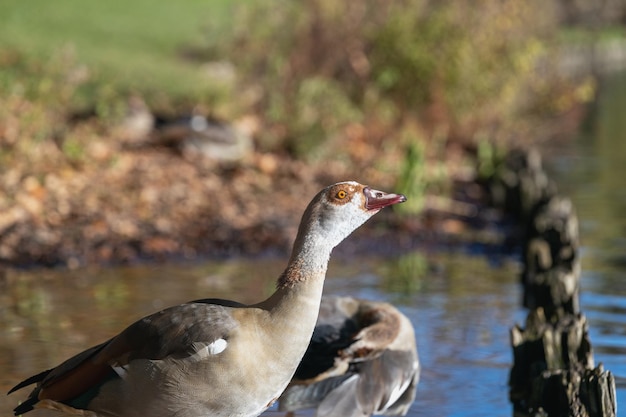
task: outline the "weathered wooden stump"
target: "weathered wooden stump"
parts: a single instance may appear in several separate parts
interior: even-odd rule
[[[529,313],[525,330],[516,325],[511,331],[511,344],[513,348],[514,362],[509,381],[510,391],[510,399],[513,403],[515,416],[577,416],[601,417],[616,416],[615,387],[614,379],[610,371],[604,371],[601,364],[595,369],[586,318],[581,314],[574,315],[567,313],[561,314],[561,318],[549,320],[540,306]]]
[[[535,149],[526,150],[522,149],[514,149],[507,154],[503,163],[497,170],[494,176],[488,181],[492,204],[503,209],[507,213],[520,221],[525,222],[531,214],[537,202],[546,200],[557,193],[556,185],[549,178],[543,169],[540,153]]]
[[[524,267],[521,277],[524,291],[523,300],[523,305],[530,309],[542,307],[549,318],[560,311],[575,314],[579,313],[580,263],[578,255],[579,241],[578,222],[573,205],[567,197],[554,196],[546,201],[538,202],[528,223],[523,249]]]
[[[516,150],[507,157],[496,178],[490,179],[492,201],[519,221],[524,226],[523,253],[524,268],[521,277],[523,288],[523,305],[530,309],[525,328],[514,326],[511,331],[511,342],[514,360],[509,379],[510,393],[514,417],[615,417],[617,412],[614,377],[609,371],[605,371],[601,364],[595,368],[586,318],[580,311],[579,299],[580,283],[580,271],[578,221],[573,205],[569,199],[557,195],[556,187],[544,172],[538,152]]]

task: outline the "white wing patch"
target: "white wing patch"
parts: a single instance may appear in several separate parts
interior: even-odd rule
[[[206,347],[207,351],[210,355],[215,355],[220,353],[226,349],[227,345],[227,343],[225,339],[220,338],[210,344]]]
[[[125,379],[127,375],[127,370],[124,366],[120,366],[114,365],[116,366],[112,366],[112,368],[120,378]]]
[[[395,403],[407,389],[411,381],[412,380],[404,380],[401,385],[395,385],[392,390],[389,396],[389,399],[386,404],[385,404],[376,412],[382,412],[384,411]]]
[[[413,377],[404,379],[400,385],[395,385],[392,389],[392,391],[389,396],[389,400],[376,412],[384,412],[388,408],[392,406],[404,393],[408,388],[412,381]],[[413,375],[417,370],[418,366],[418,362],[416,361],[412,363]]]
[[[192,344],[192,347],[195,352],[191,357],[192,359],[197,360],[201,360],[209,358],[211,356],[219,354],[225,350],[228,344],[225,339],[220,338],[216,340],[209,344],[201,342],[196,342]]]

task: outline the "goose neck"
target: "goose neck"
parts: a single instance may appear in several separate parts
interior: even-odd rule
[[[302,245],[295,245],[287,267],[279,279],[278,287],[290,287],[298,283],[314,279],[324,279],[328,266],[328,264],[333,247],[323,242],[304,241]]]

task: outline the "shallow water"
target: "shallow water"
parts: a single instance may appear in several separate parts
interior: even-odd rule
[[[398,265],[423,263],[426,259],[420,251],[394,259],[348,259],[342,256],[331,263],[325,293],[391,301],[407,314],[415,325],[423,371],[416,401],[410,415],[484,415],[484,409],[509,410],[506,383],[511,355],[508,346],[508,328],[515,318],[523,317],[519,304],[520,293],[517,283],[517,265],[509,263],[495,270],[485,258],[457,253],[436,253],[427,256],[432,267],[420,277],[405,277]],[[170,265],[166,267],[137,267],[106,270],[48,271],[42,274],[21,273],[9,279],[14,282],[2,296],[0,359],[0,389],[6,392],[15,382],[56,364],[76,352],[106,339],[137,318],[166,306],[201,297],[214,296],[253,302],[273,289],[272,277],[277,276],[284,266],[284,260],[238,260],[210,262],[199,265]],[[0,415],[9,415],[9,410],[26,392],[0,398]],[[412,278],[409,289],[405,281]]]
[[[408,315],[414,324],[423,368],[416,398],[409,416],[511,416],[507,383],[512,357],[509,341],[509,328],[516,323],[523,324],[526,313],[521,307],[521,290],[518,283],[519,265],[511,258],[491,259],[459,249],[452,251],[417,251],[396,257],[376,258],[333,257],[324,293],[355,296],[392,302]],[[232,260],[218,262],[71,271],[47,271],[12,273],[5,288],[0,288],[0,392],[5,392],[18,381],[56,364],[82,349],[105,340],[136,319],[169,305],[204,297],[222,297],[247,302],[258,301],[273,290],[274,280],[285,265],[285,259]],[[615,78],[603,92],[593,116],[578,139],[544,151],[549,157],[546,162],[563,195],[573,198],[580,220],[583,264],[581,307],[588,319],[596,363],[600,362],[616,376],[618,407],[626,405],[626,188],[626,119],[622,116],[626,103],[626,74]],[[10,409],[27,394],[26,390],[10,397],[0,396],[0,416],[10,415]]]

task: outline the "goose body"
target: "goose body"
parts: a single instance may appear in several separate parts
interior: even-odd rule
[[[56,367],[29,378],[14,387],[9,393],[35,383],[35,387],[27,399],[14,409],[16,416],[37,408],[56,409],[73,415],[112,417],[193,417],[208,416],[249,417],[259,415],[277,399],[289,382],[307,348],[317,319],[326,271],[332,249],[369,218],[383,208],[406,200],[403,195],[381,192],[352,181],[331,185],[318,193],[305,210],[287,267],[277,280],[277,290],[267,299],[251,306],[227,300],[205,299],[174,306],[145,317],[132,324],[112,339],[79,353]]]
[[[288,411],[311,408],[316,409],[316,417],[364,417],[374,415],[405,416],[414,400],[420,371],[417,349],[413,327],[409,319],[393,306],[387,303],[356,299],[351,297],[323,297],[318,320],[310,345],[289,386],[279,400],[279,410]]]

